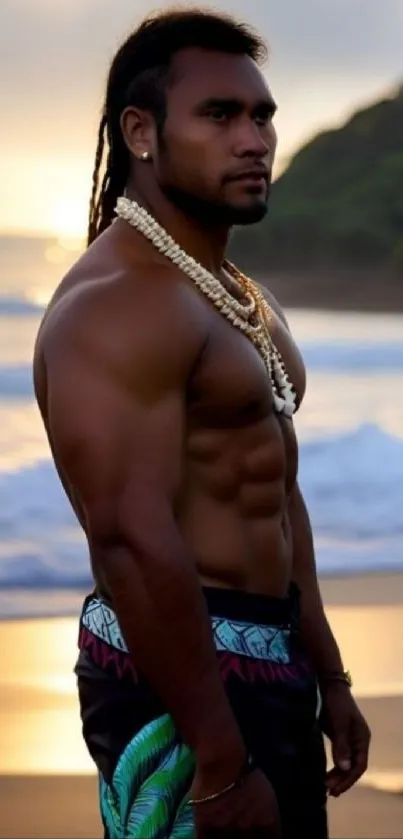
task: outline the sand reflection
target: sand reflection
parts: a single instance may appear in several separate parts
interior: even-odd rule
[[[0,754],[0,773],[92,773],[94,769],[82,740],[74,674],[73,669],[77,652],[77,619],[55,619],[48,620],[12,622],[0,624],[0,669],[1,679],[0,702],[0,728],[2,743]],[[360,697],[403,694],[403,647],[401,643],[401,631],[403,624],[403,606],[399,604],[383,606],[331,606],[328,610],[329,619],[338,637],[346,663],[354,674],[356,695]]]
[[[76,695],[76,684],[73,669],[77,653],[77,621],[73,619],[56,619],[47,621],[29,621],[4,623],[0,626],[1,672],[2,688],[0,695],[0,729],[2,736],[2,747],[0,751],[0,773],[25,773],[29,774],[58,773],[90,773],[94,771],[93,764],[86,751],[81,734],[81,724]]]

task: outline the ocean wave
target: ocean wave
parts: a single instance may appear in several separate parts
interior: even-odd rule
[[[43,313],[45,309],[43,305],[22,297],[9,297],[0,297],[0,316],[16,316],[39,315]]]
[[[322,438],[302,445],[300,451],[300,482],[304,489],[308,505],[313,511],[315,527],[321,534],[360,539],[377,539],[395,535],[402,537],[402,559],[403,561],[403,439],[386,433],[376,425],[366,424],[346,434]]]
[[[57,588],[84,586],[90,581],[89,563],[85,540],[64,493],[52,462],[45,460],[20,470],[0,473],[0,496],[3,500],[0,512],[0,587]]]
[[[374,570],[403,568],[403,440],[388,435],[376,426],[363,426],[350,433],[303,444],[300,451],[300,482],[310,514],[314,531],[319,573],[323,575]],[[50,461],[42,461],[18,471],[0,473],[0,588],[59,589],[91,585],[90,566],[85,538],[77,524],[61,486],[53,465]]]

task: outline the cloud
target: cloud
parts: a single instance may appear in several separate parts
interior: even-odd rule
[[[354,73],[380,71],[396,72],[397,66],[402,67],[403,6],[400,0],[323,0],[251,0],[216,0],[214,7],[228,10],[256,25],[269,40],[276,58],[290,68],[302,62],[306,68],[318,69],[318,63]],[[145,14],[155,7],[155,3],[127,0],[62,0],[2,0],[0,7],[0,30],[3,34],[1,61],[4,69],[14,70],[19,79],[26,63],[34,72],[55,69],[59,58],[59,70],[67,71],[69,66],[76,80],[81,70],[97,69],[113,51],[120,38]],[[197,2],[187,2],[187,6],[198,6]],[[170,3],[160,3],[160,8],[168,7]],[[89,78],[81,78],[85,86]]]
[[[167,7],[170,3],[139,3],[133,0],[0,0],[0,93],[4,128],[0,140],[0,150],[4,160],[28,155],[38,159],[47,155],[72,160],[92,155],[108,64],[120,42],[141,17],[156,6]],[[215,5],[251,22],[270,42],[271,59],[267,72],[279,106],[280,153],[287,154],[290,148],[322,124],[337,120],[362,100],[376,95],[403,75],[402,45],[403,23],[403,0],[247,0],[216,0]]]

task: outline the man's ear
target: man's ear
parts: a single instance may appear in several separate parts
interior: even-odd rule
[[[121,115],[120,122],[122,133],[126,146],[134,157],[140,160],[147,160],[153,158],[155,130],[154,121],[150,113],[132,106],[127,106]]]

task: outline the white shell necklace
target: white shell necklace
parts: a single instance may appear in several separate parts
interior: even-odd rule
[[[271,382],[275,412],[291,417],[296,409],[296,391],[290,380],[281,356],[271,339],[269,331],[269,322],[271,310],[256,284],[245,276],[226,259],[223,266],[237,286],[242,299],[238,300],[228,291],[224,284],[182,249],[159,223],[138,203],[123,196],[118,198],[115,212],[151,242],[155,248],[173,262],[183,273],[187,275],[230,323],[244,333],[253,343],[263,359]]]

